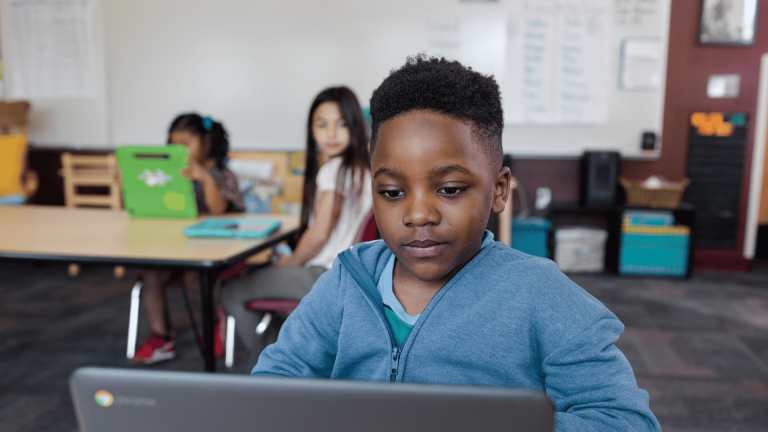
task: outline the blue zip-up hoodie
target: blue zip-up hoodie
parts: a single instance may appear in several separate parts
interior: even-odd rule
[[[436,293],[399,349],[395,345],[376,284],[391,253],[382,240],[358,245],[340,254],[329,271],[322,276],[283,325],[277,342],[264,350],[252,373],[296,377],[318,377],[364,380],[517,387],[538,389],[547,392],[556,409],[556,431],[660,431],[659,424],[649,409],[647,392],[638,388],[631,367],[622,353],[614,345],[624,327],[613,313],[560,272],[552,261],[527,255],[496,242],[484,248]]]

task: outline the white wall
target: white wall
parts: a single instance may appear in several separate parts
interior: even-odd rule
[[[211,0],[107,0],[106,14],[113,123],[112,141],[116,143],[157,143],[165,139],[165,130],[173,117],[180,112],[194,110],[223,120],[231,135],[234,149],[300,149],[304,145],[306,112],[314,96],[326,86],[345,84],[352,88],[366,107],[369,96],[391,68],[399,64],[419,48],[421,21],[399,11],[416,9],[411,2],[399,0],[385,2],[312,0],[217,1]],[[421,1],[420,8],[428,7],[431,1]]]
[[[197,111],[223,121],[230,134],[233,149],[300,149],[304,146],[307,109],[314,96],[326,86],[346,84],[356,92],[363,106],[389,70],[404,63],[405,56],[429,49],[427,21],[484,9],[503,16],[513,1],[461,3],[451,0],[94,0],[99,7],[96,24],[103,47],[98,56],[104,71],[103,94],[93,100],[34,101],[30,137],[36,144],[102,146],[163,143],[170,120],[180,112]],[[657,28],[633,33],[615,32],[611,45],[613,82],[605,83],[612,90],[608,123],[596,126],[507,126],[504,138],[505,150],[517,155],[576,155],[585,149],[602,148],[619,149],[627,156],[638,155],[640,135],[644,130],[661,131],[663,89],[650,92],[622,92],[617,90],[619,45],[622,37],[656,35],[666,40],[668,16],[663,15]],[[669,0],[658,0],[667,14]]]

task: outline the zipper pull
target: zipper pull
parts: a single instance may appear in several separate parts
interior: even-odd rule
[[[401,352],[401,347],[397,346],[394,346],[392,352],[392,366],[390,378],[390,382],[395,382],[398,370],[399,361],[399,357]]]

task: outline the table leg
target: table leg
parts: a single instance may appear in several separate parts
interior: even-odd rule
[[[215,372],[216,368],[214,346],[214,312],[212,291],[212,280],[210,271],[200,271],[201,306],[202,310],[203,344],[204,354],[205,370],[209,372]]]
[[[615,209],[607,212],[608,234],[605,247],[605,271],[615,274],[619,274],[620,267],[621,233],[623,210],[619,209]]]

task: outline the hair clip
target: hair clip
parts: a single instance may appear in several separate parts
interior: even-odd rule
[[[203,125],[203,127],[208,131],[210,131],[213,125],[213,119],[210,117],[205,117],[202,119]]]

